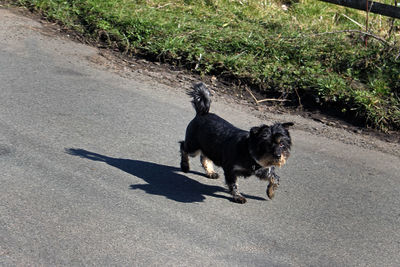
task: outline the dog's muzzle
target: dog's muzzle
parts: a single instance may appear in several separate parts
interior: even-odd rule
[[[281,155],[280,158],[274,159],[274,163],[273,165],[280,167],[282,167],[286,162],[286,157],[283,155]]]

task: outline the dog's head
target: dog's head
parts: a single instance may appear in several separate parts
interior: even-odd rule
[[[263,167],[278,166],[283,166],[290,154],[291,143],[292,144],[290,135],[288,129],[295,124],[291,122],[285,123],[276,123],[271,126],[263,125],[258,127],[254,127],[250,129],[249,140],[249,151],[251,155],[256,162]]]

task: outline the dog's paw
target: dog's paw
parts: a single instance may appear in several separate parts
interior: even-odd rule
[[[244,197],[240,195],[235,195],[237,196],[233,196],[233,201],[237,203],[243,204],[247,202],[247,199]]]
[[[218,179],[219,178],[219,174],[215,172],[211,173],[206,175],[206,176],[211,179]]]
[[[269,199],[273,199],[275,195],[275,192],[278,187],[278,185],[274,183],[269,183],[269,184],[266,191],[267,195]]]

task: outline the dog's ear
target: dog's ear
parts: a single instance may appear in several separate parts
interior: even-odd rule
[[[269,128],[270,127],[266,125],[262,125],[258,127],[252,127],[250,130],[250,136],[255,136],[253,137],[257,136],[263,132],[264,130]]]
[[[254,137],[255,135],[256,137],[259,131],[260,127],[252,127],[250,130],[250,136]]]
[[[285,122],[287,123],[282,123],[282,125],[287,131],[289,128],[289,127],[294,125],[294,123],[292,122]]]

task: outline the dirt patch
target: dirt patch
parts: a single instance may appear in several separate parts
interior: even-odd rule
[[[32,29],[48,36],[55,36],[94,46],[98,48],[97,54],[86,59],[98,68],[106,69],[124,77],[132,77],[139,73],[168,86],[174,90],[187,90],[191,88],[192,84],[201,81],[207,84],[214,95],[214,101],[221,101],[233,105],[238,105],[260,118],[267,121],[295,121],[295,129],[306,131],[312,134],[332,139],[339,140],[344,143],[355,145],[368,149],[376,150],[398,156],[400,157],[400,132],[393,132],[384,133],[371,129],[356,126],[336,117],[327,115],[317,111],[309,111],[293,107],[288,107],[275,99],[257,104],[254,99],[262,100],[262,96],[254,92],[250,93],[244,85],[230,83],[219,79],[214,76],[202,76],[194,74],[186,70],[172,65],[149,61],[142,58],[123,55],[118,51],[107,49],[97,40],[91,40],[58,24],[43,19],[40,15],[23,8],[8,8],[12,12],[29,17],[39,22],[41,26]]]

